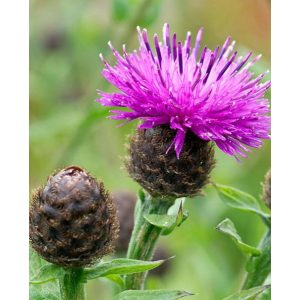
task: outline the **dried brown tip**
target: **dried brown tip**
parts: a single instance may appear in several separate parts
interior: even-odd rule
[[[32,247],[45,259],[50,262],[66,267],[80,267],[89,265],[98,259],[113,251],[113,244],[117,238],[118,230],[118,222],[116,216],[116,211],[113,205],[111,196],[105,190],[103,184],[91,176],[88,172],[81,168],[76,166],[70,166],[49,177],[45,186],[38,189],[33,195],[30,208],[29,225],[30,239]]]
[[[129,155],[125,163],[126,168],[131,177],[153,196],[164,197],[173,197],[175,198],[187,196],[193,196],[199,194],[203,186],[208,183],[210,177],[209,175],[215,164],[213,143],[202,140],[190,131],[187,133],[184,146],[179,159],[177,159],[175,151],[172,150],[166,153],[176,133],[175,131],[166,126],[157,126],[153,128],[142,130],[137,130],[131,139],[128,150]]]

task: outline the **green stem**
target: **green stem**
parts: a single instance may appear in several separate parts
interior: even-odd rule
[[[271,271],[271,230],[268,231],[261,241],[259,248],[262,252],[260,256],[255,257],[251,257],[247,264],[247,268],[248,274],[243,285],[243,289],[249,289],[253,287],[259,286],[263,284],[269,275]]]
[[[60,283],[61,299],[64,300],[84,300],[85,296],[84,285],[81,280],[82,278],[83,269],[79,268],[72,268],[70,269],[66,269],[64,276],[62,278],[59,283]]]
[[[135,219],[135,225],[132,234],[127,254],[127,258],[133,259],[144,260],[151,260],[152,258],[156,243],[162,231],[162,229],[155,226],[149,223],[144,217],[145,214],[166,214],[168,210],[174,203],[174,199],[163,199],[153,198],[149,195],[146,195],[145,199],[141,199],[137,204]],[[137,273],[135,274],[127,275],[125,278],[125,283],[126,289],[143,289],[147,273]]]

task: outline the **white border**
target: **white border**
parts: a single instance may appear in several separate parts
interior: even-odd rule
[[[300,68],[299,47],[300,9],[299,1],[288,0],[284,1],[272,0],[272,7],[272,130],[272,245],[272,300],[299,299],[300,241],[299,234],[300,224],[300,163],[300,150],[299,146],[300,134]]]
[[[283,1],[272,0],[272,162],[272,212],[273,218],[272,225],[273,229],[272,238],[272,300],[297,299],[299,292],[300,245],[299,239],[300,201],[300,170],[299,166],[300,156],[299,142],[300,138],[300,91],[299,38],[300,18],[298,1],[287,0]],[[29,88],[28,71],[29,67],[28,50],[28,34],[29,30],[28,21],[28,1],[4,1],[1,7],[0,27],[1,33],[1,119],[1,180],[1,225],[1,251],[0,255],[1,263],[1,299],[28,299],[28,293],[28,147],[28,100]]]
[[[29,165],[28,161],[29,153],[28,114],[29,103],[28,99],[29,89],[28,71],[29,67],[29,40],[28,36],[29,28],[29,5],[27,1],[2,1],[0,5],[0,34],[1,38],[0,57],[1,90],[0,97],[1,146],[0,197],[0,227],[1,231],[0,252],[0,277],[1,286],[0,299],[28,299],[28,201]]]

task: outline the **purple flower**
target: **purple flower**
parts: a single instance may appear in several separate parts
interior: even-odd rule
[[[109,42],[109,46],[117,60],[116,66],[109,65],[100,53],[101,59],[105,65],[102,75],[122,92],[115,93],[107,93],[99,91],[101,98],[96,100],[103,105],[128,108],[130,111],[118,110],[112,110],[112,119],[130,121],[138,118],[143,121],[139,128],[147,129],[162,124],[167,124],[176,131],[175,137],[169,148],[174,147],[178,158],[182,149],[187,131],[190,130],[201,139],[214,141],[219,148],[226,153],[233,156],[246,156],[244,152],[249,151],[248,147],[256,148],[262,146],[262,139],[269,139],[270,123],[268,100],[263,97],[271,82],[260,83],[266,72],[255,78],[249,69],[260,57],[260,55],[250,61],[251,51],[243,57],[237,58],[237,51],[233,52],[234,41],[230,45],[230,36],[226,39],[222,47],[218,47],[214,50],[210,50],[205,46],[200,52],[200,45],[203,29],[198,30],[194,47],[191,46],[191,33],[188,32],[184,44],[177,40],[176,33],[170,38],[169,25],[165,24],[163,30],[164,43],[160,43],[156,34],[154,36],[154,50],[151,49],[145,28],[142,32],[138,27],[138,33],[140,48],[132,53],[127,53],[124,45],[122,55],[117,52]]]

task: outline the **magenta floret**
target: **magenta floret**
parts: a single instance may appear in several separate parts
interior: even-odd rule
[[[179,159],[187,131],[190,130],[201,139],[214,141],[221,150],[230,155],[237,157],[237,155],[246,156],[245,152],[249,151],[248,147],[259,148],[262,144],[262,139],[269,139],[270,126],[269,107],[268,100],[263,96],[270,85],[270,81],[260,83],[266,72],[254,78],[249,69],[260,57],[260,55],[251,60],[251,51],[243,57],[237,58],[237,51],[233,52],[234,41],[230,45],[230,36],[226,39],[222,47],[218,47],[212,51],[205,46],[200,52],[200,46],[203,29],[199,29],[193,49],[191,45],[191,35],[189,31],[184,44],[177,42],[176,34],[170,37],[169,25],[165,24],[163,30],[164,43],[160,43],[158,37],[154,34],[154,51],[152,50],[147,37],[147,31],[138,29],[138,34],[140,46],[139,50],[129,54],[123,46],[123,55],[119,54],[109,42],[109,44],[117,60],[116,66],[111,66],[99,55],[104,64],[103,77],[121,91],[117,93],[107,93],[99,91],[101,98],[97,99],[102,105],[125,108],[130,111],[118,110],[112,110],[112,119],[129,121],[140,118],[143,122],[139,127],[144,129],[163,124],[167,124],[177,132],[175,137],[169,148],[174,148]]]

